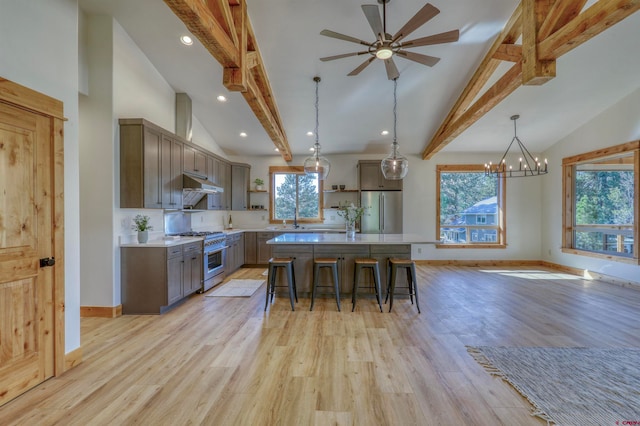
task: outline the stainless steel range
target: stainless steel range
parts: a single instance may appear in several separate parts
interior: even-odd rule
[[[202,289],[198,292],[202,293],[210,289],[223,281],[225,277],[226,246],[226,236],[223,232],[217,231],[205,231],[197,232],[191,230],[191,215],[178,212],[165,212],[164,219],[165,234],[173,235],[199,237],[203,238],[202,250],[203,254],[203,263],[202,268],[203,270]]]
[[[187,231],[176,234],[182,236],[199,237],[203,237],[203,284],[200,293],[207,291],[224,280],[225,274],[226,249],[228,248],[226,244],[226,235],[221,232],[200,231],[202,232]]]

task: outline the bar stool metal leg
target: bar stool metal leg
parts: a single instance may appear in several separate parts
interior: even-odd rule
[[[335,292],[337,306],[339,312],[341,311],[340,302],[340,288],[338,274],[337,269],[337,265],[335,265],[335,266],[331,268],[333,272],[333,276]]]

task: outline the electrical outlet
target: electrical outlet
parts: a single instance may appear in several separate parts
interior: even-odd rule
[[[421,254],[422,252],[422,248],[418,248],[417,251],[418,254]]]
[[[201,216],[200,219],[201,223],[204,222],[204,216]]]
[[[262,215],[261,218],[262,222],[263,221],[267,220],[265,219],[265,215]]]
[[[331,215],[330,218],[331,221],[334,221],[335,220],[335,216],[333,215]]]

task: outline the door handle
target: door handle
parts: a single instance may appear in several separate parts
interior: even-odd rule
[[[55,258],[53,257],[49,258],[49,257],[45,258],[40,259],[40,267],[47,267],[55,265]]]

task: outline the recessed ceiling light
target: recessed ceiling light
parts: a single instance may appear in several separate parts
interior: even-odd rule
[[[315,151],[315,149],[316,148],[313,147],[309,148],[309,151]]]
[[[227,98],[223,95],[218,95],[216,99],[220,102],[226,102],[227,100]]]
[[[315,134],[311,131],[309,131],[305,134],[308,136],[312,136]]]
[[[189,46],[193,44],[193,41],[191,37],[187,35],[184,35],[180,37],[180,41],[185,45],[187,45]]]
[[[247,137],[247,133],[243,132],[240,132],[239,136],[244,138]]]
[[[274,151],[279,152],[279,149],[277,148],[275,148]]]
[[[389,134],[389,131],[387,130],[383,130],[381,133],[381,135],[385,136]]]

